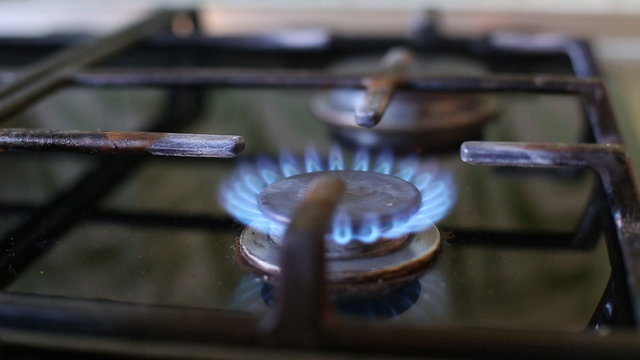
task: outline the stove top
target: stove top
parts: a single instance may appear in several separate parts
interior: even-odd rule
[[[0,38],[7,55],[0,62],[1,169],[0,206],[3,234],[0,240],[0,341],[8,358],[35,355],[189,358],[374,355],[378,356],[489,357],[636,357],[640,350],[635,332],[640,307],[639,202],[633,178],[608,97],[587,41],[555,35],[500,32],[459,38],[440,32],[436,13],[430,12],[409,37],[371,37],[334,34],[318,37],[283,35],[205,36],[199,33],[197,13],[161,12],[105,38],[91,40],[75,35],[34,38]]]

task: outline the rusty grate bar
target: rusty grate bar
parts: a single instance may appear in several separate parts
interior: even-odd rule
[[[81,131],[57,131],[37,129],[0,129],[0,148],[5,150],[56,151],[120,154],[146,154],[164,156],[197,157],[212,157],[227,158],[237,156],[244,148],[244,138],[237,136],[223,135],[189,134],[150,132],[117,132]]]
[[[406,73],[413,60],[413,54],[408,49],[402,48],[393,48],[387,52],[382,60],[381,71],[377,74],[369,76],[365,81],[366,91],[363,97],[356,106],[355,111],[355,120],[358,125],[364,127],[372,127],[379,123],[397,88],[404,80],[404,73]]]
[[[244,70],[234,69],[186,68],[179,69],[166,68],[162,69],[124,69],[96,70],[78,73],[71,79],[74,84],[90,86],[163,86],[174,85],[258,87],[341,87],[366,88],[370,82],[370,75],[337,75],[319,71],[301,70],[281,70],[269,71],[253,69]],[[598,143],[622,143],[610,102],[603,84],[598,78],[578,78],[571,76],[547,75],[496,75],[481,77],[448,77],[405,75],[401,82],[394,85],[394,90],[398,89],[431,92],[516,92],[578,95],[585,99],[588,120]]]
[[[82,70],[71,76],[70,83],[74,85],[101,87],[136,87],[181,85],[188,86],[228,86],[251,87],[342,87],[365,88],[369,74],[354,75],[334,74],[323,71],[299,69],[247,69],[225,68],[189,67],[174,68],[170,67],[155,68],[151,67],[133,68],[105,68]],[[563,75],[510,75],[496,74],[491,76],[473,77],[463,76],[459,77],[423,75],[406,75],[402,84],[398,84],[398,89],[422,91],[511,92],[515,91],[565,94],[581,94],[590,92],[593,88],[601,83],[598,78],[579,78]]]
[[[264,321],[264,326],[277,343],[292,343],[301,346],[319,346],[320,334],[326,322],[329,310],[329,302],[325,284],[325,265],[324,234],[332,218],[333,212],[344,190],[344,184],[341,179],[332,177],[321,177],[312,184],[298,205],[284,237],[280,256],[281,268],[275,309]]]

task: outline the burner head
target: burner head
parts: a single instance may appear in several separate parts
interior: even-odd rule
[[[384,174],[373,172],[342,170],[344,171],[325,171],[301,174],[283,179],[266,186],[258,196],[259,207],[261,211],[274,220],[283,223],[289,223],[295,207],[302,198],[310,184],[318,177],[325,175],[329,175],[341,178],[345,185],[345,190],[336,211],[348,216],[354,224],[361,224],[366,221],[368,216],[376,216],[381,223],[389,222],[395,218],[411,216],[419,208],[422,200],[420,191],[412,184],[400,178]]]
[[[405,243],[406,235],[393,239],[383,238],[375,238],[375,233],[368,242],[348,239],[337,241],[334,232],[347,230],[350,234],[362,233],[367,226],[373,226],[379,229],[390,228],[394,220],[407,219],[419,209],[422,202],[421,193],[414,185],[402,179],[389,175],[373,172],[343,170],[345,171],[324,171],[300,174],[282,179],[266,186],[258,196],[258,205],[260,210],[277,224],[270,233],[270,239],[279,244],[281,231],[290,221],[296,206],[310,185],[317,177],[330,174],[341,178],[345,184],[345,191],[335,211],[338,217],[349,219],[349,229],[331,229],[325,237],[331,240],[326,243],[327,256],[331,258],[350,258],[387,252]]]
[[[241,163],[220,189],[221,205],[239,221],[264,233],[273,235],[276,242],[286,229],[294,203],[298,201],[306,183],[319,173],[327,173],[347,179],[349,189],[346,199],[334,216],[327,238],[333,240],[328,242],[346,246],[353,242],[374,243],[379,239],[396,239],[408,234],[422,231],[445,216],[455,202],[455,188],[449,172],[438,168],[436,163],[423,161],[411,156],[395,158],[389,150],[371,154],[365,149],[358,150],[351,161],[339,148],[333,147],[325,159],[314,148],[308,148],[303,157],[296,157],[283,151],[278,162],[259,156],[254,163]],[[293,196],[282,189],[292,190]]]
[[[364,128],[355,124],[354,110],[364,94],[364,90],[337,89],[320,93],[312,99],[311,110],[318,119],[328,124],[334,136],[343,143],[353,146],[360,146],[429,152],[456,150],[463,141],[479,138],[484,124],[498,114],[498,102],[494,96],[458,93],[454,94],[440,94],[406,91],[397,91],[379,124],[372,128]],[[477,64],[456,59],[417,59],[407,74],[433,75],[478,76],[484,72]],[[350,61],[336,66],[336,73],[372,73],[376,71],[377,59],[366,58]]]

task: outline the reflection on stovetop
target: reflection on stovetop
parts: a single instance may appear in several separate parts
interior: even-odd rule
[[[436,303],[419,304],[418,302],[423,299],[423,296],[429,299],[433,296],[431,293],[427,294],[422,292],[422,280],[413,280],[411,281],[378,294],[367,296],[340,298],[333,300],[332,304],[340,314],[348,316],[361,317],[368,320],[375,321],[389,319],[400,316],[409,309],[415,306],[426,308],[425,316],[441,313],[444,302],[442,300],[440,304]],[[260,296],[264,304],[271,310],[274,302],[273,293],[273,286],[267,283],[260,284]]]

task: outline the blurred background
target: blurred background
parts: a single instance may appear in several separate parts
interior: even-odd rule
[[[640,114],[640,103],[629,97],[640,89],[640,0],[568,0],[564,1],[542,0],[489,0],[485,1],[465,0],[341,1],[337,0],[319,1],[216,1],[142,0],[133,2],[124,0],[104,1],[42,0],[0,0],[0,35],[38,35],[68,33],[100,34],[116,29],[157,8],[199,8],[204,33],[222,35],[277,31],[288,29],[328,29],[339,32],[369,34],[403,34],[409,31],[408,24],[415,20],[417,11],[436,8],[441,14],[442,24],[446,32],[453,34],[479,34],[500,29],[553,32],[590,38],[604,70],[618,115],[622,119],[623,135],[628,138],[627,144],[637,153],[640,133],[634,114]],[[640,160],[633,158],[637,169]]]

